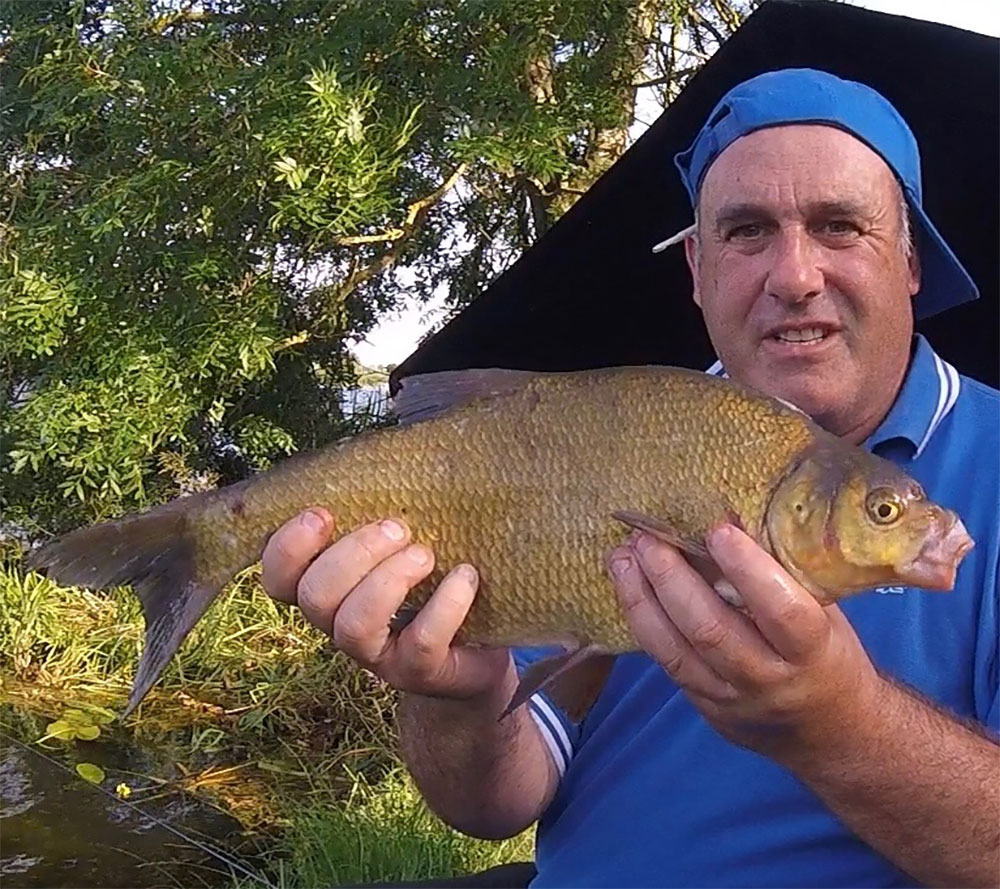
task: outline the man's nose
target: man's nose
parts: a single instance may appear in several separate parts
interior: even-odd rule
[[[797,304],[820,294],[824,286],[824,279],[815,245],[808,233],[799,229],[783,230],[772,243],[772,260],[765,283],[766,293],[788,304]]]

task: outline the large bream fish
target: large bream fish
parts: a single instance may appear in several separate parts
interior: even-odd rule
[[[405,379],[395,404],[399,425],[362,434],[314,452],[292,457],[265,473],[215,491],[188,496],[144,513],[74,531],[37,551],[29,562],[59,582],[97,589],[131,583],[141,601],[146,621],[145,644],[126,715],[136,707],[207,607],[236,573],[258,561],[268,537],[283,523],[309,506],[324,506],[335,516],[341,533],[386,516],[402,517],[436,554],[435,573],[408,598],[407,608],[417,609],[453,565],[467,560],[480,570],[480,591],[459,635],[460,642],[486,646],[563,645],[567,653],[536,666],[526,676],[508,711],[544,685],[575,715],[587,710],[613,655],[637,649],[605,569],[607,552],[621,541],[628,525],[674,543],[710,572],[704,540],[711,526],[724,520],[740,526],[768,551],[823,604],[885,583],[951,590],[959,562],[973,544],[956,514],[928,501],[919,485],[890,463],[827,433],[791,406],[728,380],[673,367],[628,367],[554,374],[499,370],[441,372]],[[588,682],[567,681],[590,663]]]

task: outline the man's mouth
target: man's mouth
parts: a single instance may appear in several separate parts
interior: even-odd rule
[[[780,342],[799,344],[811,344],[821,342],[828,337],[831,331],[818,327],[809,327],[807,328],[782,330],[771,334],[772,338]]]

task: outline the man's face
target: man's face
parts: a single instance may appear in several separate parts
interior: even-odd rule
[[[920,285],[916,260],[906,260],[899,188],[888,166],[877,154],[849,134],[825,125],[796,125],[761,130],[737,140],[720,155],[708,170],[700,193],[698,238],[686,241],[696,303],[701,307],[709,334],[729,376],[792,402],[834,433],[859,442],[876,427],[890,406],[906,369],[913,327],[911,302]]]

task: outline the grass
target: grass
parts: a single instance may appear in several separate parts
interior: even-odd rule
[[[340,799],[315,799],[297,818],[283,841],[295,885],[318,886],[354,885],[368,882],[426,879],[445,875],[468,873],[513,860],[530,860],[533,851],[530,832],[503,843],[471,839],[450,830],[442,830],[440,821],[429,812],[405,771],[393,770],[374,786],[360,777],[350,792]]]
[[[259,587],[256,568],[242,574],[199,623],[134,716],[116,729],[127,741],[161,752],[163,761],[174,763],[173,784],[208,799],[236,817],[265,844],[268,879],[284,887],[336,886],[341,883],[446,877],[532,856],[531,831],[504,842],[477,841],[451,830],[426,809],[396,755],[393,691],[329,647],[327,638],[306,623],[295,610],[274,603]],[[0,562],[0,703],[22,715],[20,726],[35,726],[59,716],[66,707],[96,705],[119,712],[125,703],[141,648],[142,620],[137,600],[127,589],[101,593],[62,588],[33,573],[24,573],[16,556]]]

